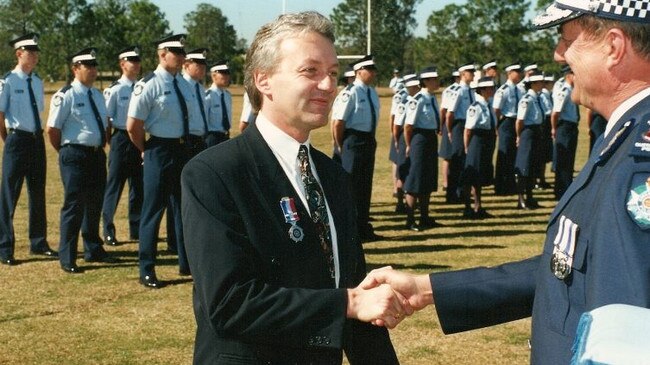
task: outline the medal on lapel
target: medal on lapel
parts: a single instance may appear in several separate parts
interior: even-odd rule
[[[571,274],[573,262],[573,256],[579,232],[579,228],[577,224],[571,221],[570,219],[563,215],[560,219],[558,231],[554,240],[554,247],[550,263],[550,267],[551,271],[556,278],[560,280],[564,280]]]
[[[294,198],[284,197],[280,200],[280,205],[283,212],[285,218],[285,222],[291,225],[288,232],[290,239],[296,243],[298,243],[302,241],[304,237],[304,233],[301,227],[298,226],[297,223],[300,219],[300,218],[295,207]]]

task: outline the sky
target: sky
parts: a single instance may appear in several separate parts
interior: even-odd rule
[[[195,10],[199,3],[208,3],[220,9],[237,32],[239,38],[245,38],[249,44],[260,26],[273,20],[282,13],[283,7],[288,12],[294,12],[310,10],[315,10],[326,16],[330,15],[332,11],[343,0],[152,0],[165,14],[171,29],[175,34],[184,32],[183,19],[184,15]],[[466,2],[462,0],[458,1],[446,0],[424,0],[417,6],[415,17],[419,25],[413,33],[417,36],[424,36],[426,32],[426,21],[431,12],[442,8],[448,4],[454,3],[461,4]]]

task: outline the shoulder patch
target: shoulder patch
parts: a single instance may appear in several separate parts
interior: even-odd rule
[[[418,104],[417,100],[410,100],[408,104],[410,110],[415,110],[417,108],[417,104]]]
[[[341,95],[341,101],[343,102],[347,102],[349,100],[350,96],[350,94],[348,90],[344,90],[342,94]]]
[[[627,198],[627,211],[630,217],[640,228],[645,230],[650,229],[650,172],[634,173],[630,182],[630,186]]]
[[[474,104],[468,108],[467,115],[470,118],[472,118],[476,116],[477,110],[476,104]]]
[[[405,112],[405,108],[404,104],[399,104],[397,109],[397,113],[401,115],[402,114]]]

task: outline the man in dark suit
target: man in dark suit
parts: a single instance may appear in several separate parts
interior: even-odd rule
[[[450,334],[532,316],[531,347],[531,364],[568,364],[572,357],[572,347],[581,314],[604,305],[618,303],[650,308],[650,149],[650,49],[650,19],[645,12],[630,7],[623,1],[557,0],[535,22],[539,28],[560,24],[560,42],[555,51],[556,62],[569,64],[576,78],[571,100],[601,113],[608,122],[606,132],[594,148],[595,152],[562,197],[550,218],[542,254],[523,261],[508,263],[492,268],[479,268],[417,276],[411,276],[384,268],[371,273],[364,287],[387,282],[407,297],[414,308],[421,308],[434,302],[443,331]]]
[[[256,123],[246,129],[242,135],[218,145],[197,156],[185,166],[182,176],[182,212],[187,253],[194,280],[194,307],[197,324],[194,364],[342,364],[342,349],[352,364],[393,364],[398,362],[386,329],[360,322],[382,317],[390,328],[397,324],[411,308],[386,285],[365,291],[355,287],[365,275],[365,262],[356,227],[356,214],[345,170],[309,144],[310,131],[326,125],[329,111],[335,97],[338,63],[335,50],[332,24],[319,13],[307,12],[282,16],[260,29],[247,55],[245,85],[254,109],[259,111]]]

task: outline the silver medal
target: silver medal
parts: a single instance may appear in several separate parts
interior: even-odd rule
[[[561,252],[557,252],[553,254],[550,263],[550,268],[555,277],[561,280],[563,280],[568,277],[571,272],[571,266],[568,264],[566,255]]]
[[[300,242],[302,241],[304,237],[304,233],[301,227],[300,228],[297,224],[293,224],[288,231],[290,239],[296,243]]]

